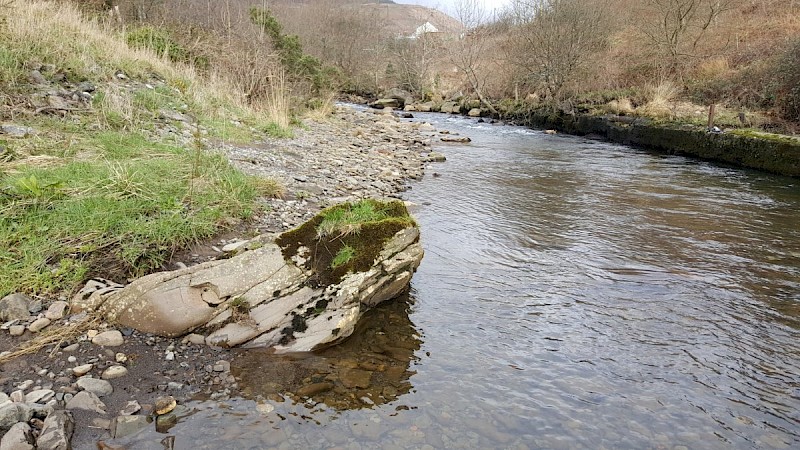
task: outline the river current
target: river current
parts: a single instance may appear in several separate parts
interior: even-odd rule
[[[240,399],[194,401],[177,425],[163,433],[143,432],[125,441],[133,448],[163,448],[158,441],[172,434],[176,449],[344,448],[349,449],[451,448],[646,449],[800,448],[800,180],[723,167],[680,157],[653,154],[623,146],[456,117],[420,114],[417,120],[472,138],[472,143],[436,145],[449,161],[429,167],[425,178],[404,195],[420,225],[426,256],[413,280],[409,295],[372,311],[354,336],[342,345],[314,354],[277,357],[258,351],[240,352],[232,369],[245,394]]]

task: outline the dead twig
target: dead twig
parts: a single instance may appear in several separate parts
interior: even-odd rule
[[[53,345],[49,356],[52,358],[64,342],[74,339],[101,323],[98,317],[88,316],[79,322],[55,327],[39,334],[34,338],[20,344],[8,354],[0,356],[0,364],[3,364],[21,356],[30,354],[37,353],[44,348]]]

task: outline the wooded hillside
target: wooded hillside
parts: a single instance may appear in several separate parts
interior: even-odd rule
[[[269,11],[281,25],[283,34],[296,36],[304,51],[329,69],[336,90],[372,95],[398,86],[422,98],[455,98],[463,95],[481,99],[488,108],[504,98],[569,109],[577,104],[612,112],[633,113],[668,119],[704,120],[709,105],[720,104],[721,119],[732,125],[755,125],[791,131],[800,120],[800,74],[800,0],[518,0],[505,10],[490,17],[475,0],[461,0],[454,17],[420,6],[338,0],[295,2],[280,0],[97,0],[100,10],[119,7],[121,19],[128,27],[143,23],[166,27],[183,46],[247,79],[244,83],[256,98],[265,90],[258,80],[264,79],[262,63],[274,55],[271,40],[250,20],[251,7]]]

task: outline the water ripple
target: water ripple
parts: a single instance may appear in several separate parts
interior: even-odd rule
[[[677,157],[664,157],[564,136],[551,137],[535,131],[473,123],[450,118],[445,125],[473,139],[473,146],[448,146],[448,164],[436,167],[442,177],[414,189],[410,200],[428,205],[417,212],[424,231],[424,245],[431,250],[413,283],[419,304],[413,317],[426,331],[426,348],[452,348],[453,362],[441,353],[416,377],[419,382],[441,376],[443,370],[461,373],[456,389],[468,398],[479,393],[502,391],[507,406],[520,407],[544,430],[558,430],[549,439],[570,441],[569,447],[592,447],[592,442],[612,442],[614,447],[657,447],[659,439],[691,447],[800,446],[798,419],[800,375],[798,320],[800,313],[800,216],[800,191],[786,187],[792,180],[715,167]],[[447,323],[448,332],[440,336],[437,327]],[[592,436],[611,436],[610,440],[593,440]],[[574,421],[574,431],[563,425]]]

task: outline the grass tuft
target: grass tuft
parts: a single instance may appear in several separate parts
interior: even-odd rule
[[[335,269],[348,263],[355,257],[355,250],[352,246],[348,245],[343,245],[339,250],[334,257],[331,263],[331,268]]]
[[[264,132],[269,136],[274,138],[285,139],[290,139],[294,138],[294,134],[293,130],[289,127],[284,127],[275,122],[269,122],[264,128]]]
[[[323,219],[317,228],[317,237],[321,238],[336,235],[346,235],[358,233],[362,224],[380,221],[388,217],[387,212],[382,205],[377,202],[369,200],[363,200],[356,203],[350,204],[345,204],[340,207],[333,208],[323,213]]]
[[[673,107],[674,101],[680,93],[680,88],[675,84],[667,80],[655,85],[650,86],[646,89],[647,103],[642,107],[642,112],[647,116],[659,118],[668,118],[674,116]]]
[[[316,281],[322,285],[338,283],[345,274],[367,271],[374,264],[385,243],[403,229],[416,225],[402,202],[398,201],[383,202],[370,199],[352,203],[344,203],[326,209],[310,220],[294,230],[284,233],[277,238],[276,242],[282,249],[284,257],[289,261],[304,248],[310,252],[311,257],[306,260],[305,267],[314,271]]]

